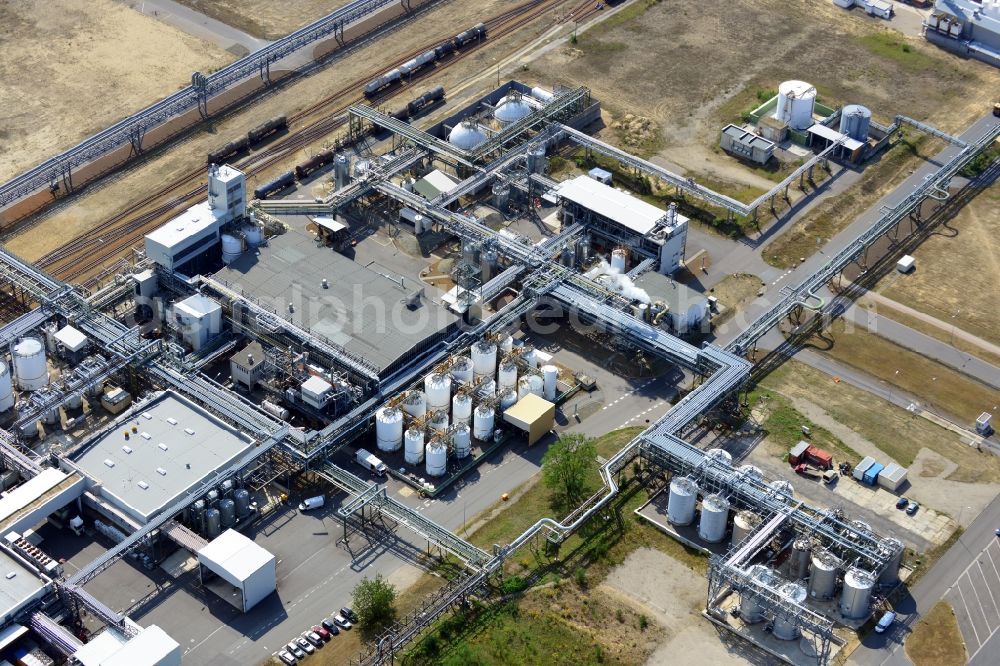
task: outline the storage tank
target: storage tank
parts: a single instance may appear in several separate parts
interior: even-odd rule
[[[518,395],[516,390],[512,388],[508,388],[501,392],[500,397],[500,406],[502,412],[517,403]]]
[[[448,141],[463,151],[472,151],[487,140],[486,136],[483,132],[475,123],[468,121],[463,121],[452,129],[449,134]]]
[[[889,559],[886,567],[880,575],[877,582],[880,587],[891,587],[895,585],[899,582],[899,571],[904,551],[904,544],[896,538],[888,538],[884,543]]]
[[[494,343],[481,341],[473,345],[471,352],[473,364],[474,375],[477,379],[483,377],[493,377],[496,371],[497,363],[497,347]]]
[[[551,402],[555,402],[557,391],[558,367],[553,365],[546,365],[542,367],[542,376],[543,384],[542,397]]]
[[[443,410],[435,413],[428,423],[429,427],[435,434],[442,435],[447,432],[449,425],[449,418],[447,410]]]
[[[426,397],[422,391],[410,391],[406,396],[402,404],[402,410],[406,413],[416,418],[421,418],[426,415],[427,407]]]
[[[713,448],[706,451],[706,455],[715,460],[728,466],[730,466],[732,462],[732,456],[725,450],[718,448]]]
[[[534,348],[529,348],[521,353],[520,357],[525,364],[530,369],[538,368],[538,356]]]
[[[243,245],[241,239],[231,234],[221,234],[222,252],[222,262],[227,265],[241,256],[243,252]]]
[[[809,539],[804,537],[799,537],[794,540],[789,560],[789,579],[796,580],[804,579],[807,575],[811,556],[811,543]]]
[[[779,86],[777,105],[773,116],[787,123],[790,128],[798,130],[804,130],[814,125],[813,112],[816,99],[816,90],[811,84],[796,80],[782,82]]]
[[[204,516],[204,530],[206,538],[210,540],[215,539],[221,532],[221,515],[219,509],[211,508],[205,511]]]
[[[237,489],[234,493],[233,499],[234,501],[237,518],[240,519],[246,518],[250,512],[250,494],[248,490],[244,489]]]
[[[839,559],[829,551],[825,549],[820,549],[814,553],[812,557],[808,591],[811,598],[825,600],[833,598],[837,581],[838,571],[841,565]]]
[[[204,500],[198,498],[191,506],[189,514],[189,522],[197,532],[202,533],[204,530],[204,514],[206,507]]]
[[[513,338],[510,334],[501,336],[499,343],[499,348],[501,353],[505,355],[510,354],[513,349]]]
[[[786,480],[780,479],[770,482],[769,487],[778,495],[783,495],[789,498],[794,497],[794,490],[792,484]]]
[[[76,411],[82,407],[82,394],[78,393],[71,393],[63,404],[66,410]],[[4,411],[2,408],[0,411]]]
[[[554,94],[549,91],[539,87],[533,87],[531,90],[531,96],[539,101],[547,103],[554,99]]]
[[[522,119],[532,113],[532,107],[522,99],[521,94],[510,92],[505,99],[495,109],[493,114],[495,119],[504,125],[510,124]]]
[[[745,478],[751,478],[759,480],[763,480],[764,476],[763,472],[759,467],[749,464],[740,465],[739,471],[743,476]]]
[[[530,149],[527,156],[527,166],[530,173],[541,174],[545,172],[547,164],[546,155],[546,150],[544,146],[537,146]]]
[[[759,526],[762,520],[759,514],[753,512],[748,510],[742,510],[737,513],[734,519],[733,530],[731,538],[731,543],[734,547],[739,544],[752,532]]]
[[[44,335],[44,340],[47,353],[56,353],[58,346],[56,335],[59,329],[58,323],[54,321],[48,323],[43,326],[42,331]]]
[[[800,637],[800,629],[795,620],[795,616],[786,616],[779,614],[775,616],[773,624],[773,635],[777,638],[783,640],[794,640]],[[788,601],[795,604],[801,605],[805,600],[807,596],[805,587],[797,583],[789,582],[781,586],[778,591],[779,595]]]
[[[244,229],[245,240],[249,248],[254,248],[259,247],[263,242],[264,237],[262,229],[255,225],[247,225]]]
[[[450,369],[452,377],[455,381],[463,384],[467,384],[473,380],[473,361],[467,356],[458,356],[455,360]]]
[[[207,504],[211,507],[215,508],[219,499],[219,492],[215,489],[210,489],[206,494],[205,498]]]
[[[871,112],[868,108],[861,105],[851,104],[843,107],[841,114],[839,130],[841,133],[863,143],[867,143],[871,120]]]
[[[871,595],[874,583],[874,577],[867,572],[856,568],[850,568],[844,576],[844,583],[839,606],[841,614],[850,619],[862,619],[868,615]]]
[[[236,522],[236,513],[234,500],[228,499],[224,499],[219,502],[219,508],[221,527],[224,529],[232,528]]]
[[[518,380],[517,387],[517,397],[518,401],[531,393],[531,385],[527,376],[525,376]]]
[[[473,406],[471,396],[464,394],[456,394],[452,400],[452,422],[457,425],[462,424],[469,424],[471,420]]]
[[[28,439],[32,439],[38,435],[38,420],[33,420],[22,425],[19,429],[21,437]]]
[[[720,495],[708,495],[703,500],[698,532],[701,539],[709,543],[718,543],[725,537],[730,506],[728,501]]]
[[[41,416],[41,421],[47,425],[53,425],[58,423],[60,419],[60,413],[58,407],[42,411]]]
[[[471,453],[471,432],[470,428],[466,423],[457,425],[452,434],[452,441],[456,458],[461,459],[468,457]]]
[[[494,207],[501,212],[507,212],[510,196],[510,186],[502,182],[497,182],[491,187]]]
[[[473,424],[473,437],[481,441],[488,441],[493,434],[495,413],[493,408],[487,405],[483,404],[476,407],[474,411]]]
[[[275,403],[268,400],[263,400],[261,403],[262,410],[271,415],[283,420],[288,420],[290,416],[289,410]]]
[[[426,460],[425,469],[428,476],[437,477],[444,475],[447,467],[447,447],[440,441],[435,439],[428,443],[426,447]]]
[[[447,409],[451,400],[451,377],[447,375],[435,373],[430,373],[425,378],[424,384],[427,406],[430,411],[443,409]]]
[[[626,270],[628,251],[621,248],[617,248],[611,252],[611,260],[610,265],[612,270],[618,273],[624,274]]]
[[[349,182],[350,164],[348,157],[343,154],[337,154],[334,159],[334,176],[335,188],[339,190],[346,186]]]
[[[529,389],[529,392],[539,397],[543,397],[544,381],[542,377],[538,375],[530,375],[527,377]]]
[[[753,598],[748,595],[745,596],[741,595],[740,604],[740,618],[746,623],[751,624],[761,622],[766,618],[763,607]],[[748,568],[746,572],[749,578],[767,587],[772,587],[777,579],[776,575],[768,566],[757,564]]]
[[[517,365],[513,361],[509,360],[501,363],[499,367],[498,378],[498,384],[501,390],[517,387]]]
[[[41,341],[34,337],[25,337],[14,345],[12,352],[14,371],[18,387],[22,390],[31,391],[38,390],[48,385],[49,378],[44,347]]]
[[[677,477],[670,481],[667,512],[669,523],[682,526],[690,525],[694,519],[698,487],[694,480],[687,477]]]
[[[402,412],[397,408],[382,407],[376,411],[376,439],[378,449],[382,451],[397,451],[402,444],[404,419]]]
[[[496,381],[492,379],[488,379],[478,385],[476,389],[476,395],[481,399],[486,399],[494,397],[496,395],[497,389]]]
[[[5,412],[13,408],[15,404],[12,379],[7,363],[0,359],[0,412]]]
[[[404,437],[404,461],[408,464],[413,465],[418,464],[423,460],[424,450],[424,436],[423,431],[417,428],[410,428],[406,430]]]

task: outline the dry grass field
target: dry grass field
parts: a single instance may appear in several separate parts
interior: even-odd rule
[[[961,666],[966,663],[967,653],[953,610],[947,602],[940,600],[914,627],[912,633],[905,641],[905,652],[915,666]]]
[[[0,3],[0,143],[0,181],[6,180],[135,111],[188,84],[192,72],[213,70],[233,60],[233,55],[110,0],[21,0]]]
[[[257,37],[272,40],[276,39],[347,4],[351,0],[295,0],[291,2],[274,2],[270,0],[179,0],[179,2],[205,14]]]

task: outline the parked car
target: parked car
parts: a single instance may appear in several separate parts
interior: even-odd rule
[[[919,504],[915,501],[910,501],[905,510],[907,514],[912,516],[917,512],[919,508]]]
[[[823,473],[823,479],[824,483],[829,485],[836,481],[839,476],[837,471],[832,470],[828,470]]]
[[[327,629],[330,634],[335,635],[339,635],[340,629],[332,618],[325,618],[320,624],[326,629]]]
[[[319,625],[311,627],[311,631],[316,634],[320,636],[324,641],[328,640],[332,637],[330,632],[326,629]]]
[[[288,666],[293,666],[297,663],[298,659],[287,651],[283,650],[278,652],[278,657],[282,662]]]
[[[297,659],[301,659],[305,658],[306,654],[303,650],[297,643],[293,641],[286,645],[287,650]]]
[[[299,646],[305,653],[310,655],[315,653],[315,646],[308,640],[304,637],[300,637],[296,639],[296,642]]]
[[[357,623],[358,617],[352,609],[348,607],[343,607],[339,610],[341,615],[349,620],[353,623]]]
[[[1000,528],[998,528],[995,532],[995,533],[999,538],[1000,536]]]
[[[303,632],[302,636],[316,647],[322,647],[324,644],[324,642],[320,635],[312,631]]]
[[[892,624],[895,621],[896,615],[893,611],[887,611],[879,621],[875,627],[875,633],[884,633]]]
[[[900,497],[897,501],[895,505],[897,509],[901,509],[906,508],[910,501],[905,497]]]
[[[347,619],[340,614],[336,614],[333,618],[337,625],[343,629],[349,629],[352,627],[352,623]]]

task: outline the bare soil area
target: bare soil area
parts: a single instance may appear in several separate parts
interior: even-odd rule
[[[233,60],[233,55],[110,0],[22,0],[0,3],[0,145],[0,181],[4,181],[120,119],[188,84],[192,71],[211,71]]]
[[[279,38],[347,4],[351,0],[296,0],[292,2],[274,2],[270,0],[177,0],[181,3],[225,23],[260,38],[272,40]]]

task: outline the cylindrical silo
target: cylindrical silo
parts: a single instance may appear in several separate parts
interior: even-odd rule
[[[538,364],[538,354],[534,348],[529,348],[520,353],[520,357],[527,367],[531,369],[537,368]]]
[[[467,356],[459,356],[454,361],[450,369],[451,374],[454,380],[463,384],[467,384],[473,380],[473,361]]]
[[[473,418],[473,437],[481,441],[487,441],[493,436],[494,422],[495,416],[494,409],[486,404],[483,404],[476,407]]]
[[[427,407],[426,396],[422,391],[417,390],[408,392],[402,404],[402,410],[408,414],[416,418],[421,418],[426,415]]]
[[[222,262],[227,265],[241,256],[243,252],[243,244],[241,239],[231,234],[221,234],[222,254]]]
[[[841,614],[850,619],[861,619],[868,615],[871,595],[874,583],[874,577],[868,572],[851,567],[844,576],[844,582],[839,607]]]
[[[890,587],[896,585],[899,581],[899,570],[904,552],[904,544],[899,540],[895,538],[888,538],[884,543],[884,549],[888,557],[888,562],[885,568],[880,575],[877,582],[880,587]]]
[[[494,377],[496,371],[497,361],[497,347],[494,343],[482,341],[473,345],[471,352],[472,357],[474,374],[477,379],[483,377]]]
[[[782,479],[781,479],[770,482],[769,487],[773,490],[776,495],[782,495],[788,498],[792,498],[794,495],[794,490],[792,485],[789,481]]]
[[[715,460],[730,467],[732,461],[732,455],[720,448],[711,448],[706,451],[706,455]]]
[[[47,386],[49,379],[44,346],[38,338],[32,337],[25,337],[15,344],[12,351],[14,370],[18,387],[22,390],[31,391],[38,390]]]
[[[773,635],[777,638],[783,640],[794,640],[800,637],[800,629],[797,623],[795,622],[796,616],[791,614],[787,616],[779,614],[774,617],[773,628]],[[800,605],[805,601],[807,595],[805,587],[797,583],[789,582],[783,585],[779,588],[778,592],[783,598],[792,603]]]
[[[508,334],[502,336],[499,340],[499,349],[502,354],[506,355],[511,353],[513,349],[513,337]]]
[[[690,525],[694,518],[697,501],[697,495],[698,487],[694,480],[687,477],[676,477],[670,482],[667,511],[669,522],[676,525]]]
[[[528,379],[529,392],[539,397],[543,397],[544,381],[542,377],[538,375],[530,375],[526,378]]]
[[[496,381],[492,379],[488,379],[477,386],[476,391],[476,396],[480,399],[486,399],[494,397],[496,395],[497,389]]]
[[[871,112],[868,108],[861,105],[851,104],[843,107],[840,122],[839,131],[853,139],[863,143],[867,143],[871,119]]]
[[[612,251],[610,265],[612,270],[618,273],[624,274],[626,270],[627,265],[628,251],[623,248],[617,248]]]
[[[429,429],[438,435],[442,435],[447,432],[449,424],[449,417],[447,411],[437,411],[428,422]]]
[[[221,532],[221,515],[219,509],[211,508],[206,510],[204,514],[205,534],[206,538],[210,540],[215,539]]]
[[[423,460],[424,450],[424,436],[423,431],[417,428],[410,428],[406,430],[404,437],[404,459],[407,464],[413,465],[418,464]]]
[[[452,420],[454,424],[469,424],[471,420],[473,404],[471,397],[466,394],[460,393],[455,395],[452,401]]]
[[[841,565],[840,560],[828,550],[822,549],[815,552],[812,558],[808,590],[811,598],[824,600],[832,598],[834,594],[838,575],[838,571]]]
[[[13,408],[15,404],[15,399],[13,389],[12,378],[7,363],[0,359],[0,412],[5,412]]]
[[[699,536],[702,540],[711,543],[718,543],[725,537],[730,506],[728,501],[720,495],[707,495],[702,502],[702,507],[698,530]]]
[[[504,411],[515,404],[519,398],[516,390],[512,388],[503,390],[500,395],[500,407],[501,411]]]
[[[545,365],[541,368],[542,372],[543,388],[542,397],[551,402],[555,402],[557,390],[558,368],[554,365]]]
[[[452,434],[452,441],[456,458],[461,459],[468,457],[471,453],[471,432],[470,427],[466,424],[461,424],[456,427]]]
[[[762,520],[760,515],[748,510],[742,510],[737,513],[734,519],[733,529],[731,539],[731,543],[734,547],[739,544],[752,532],[759,526]]]
[[[205,498],[206,502],[209,507],[215,508],[219,500],[219,494],[217,489],[211,489],[206,493]]]
[[[794,540],[789,560],[789,569],[788,571],[790,580],[799,580],[805,578],[808,572],[811,555],[811,543],[809,539],[805,537],[799,537]]]
[[[403,432],[403,414],[399,409],[382,407],[376,413],[376,437],[378,449],[384,451],[397,451],[402,444]]]
[[[238,519],[246,518],[250,512],[250,494],[248,490],[244,489],[237,489],[234,493],[234,500],[236,512]]]
[[[740,618],[746,623],[752,624],[763,621],[766,617],[763,608],[752,595],[743,594],[740,600]],[[773,571],[768,566],[757,564],[747,568],[747,577],[766,587],[773,587],[774,583],[777,579]]]
[[[498,375],[498,384],[501,390],[508,388],[516,387],[517,383],[517,365],[512,361],[505,361],[500,364]]]
[[[206,509],[206,505],[204,499],[199,499],[192,503],[189,515],[189,524],[199,533],[204,533],[204,513]]]
[[[228,529],[233,527],[236,522],[235,502],[230,499],[224,499],[219,502],[220,521],[222,529]]]
[[[526,375],[518,380],[517,387],[517,396],[519,400],[531,393],[531,383]]]
[[[428,409],[432,411],[448,409],[451,398],[451,376],[437,373],[430,373],[425,377],[424,386]]]
[[[439,440],[435,439],[428,443],[426,447],[426,462],[425,469],[428,476],[437,477],[445,474],[447,466],[447,447]]]
[[[779,85],[777,105],[773,116],[785,122],[791,129],[804,130],[814,125],[813,114],[816,97],[816,89],[810,84],[802,81],[793,80],[784,82]]]

